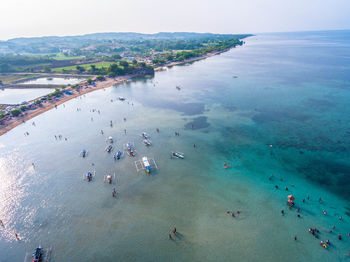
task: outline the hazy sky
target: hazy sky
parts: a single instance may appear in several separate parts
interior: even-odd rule
[[[350,0],[210,0],[98,0],[0,0],[0,39],[4,40],[9,38],[25,36],[62,35],[73,35],[100,32],[136,32],[153,33],[163,31],[179,31],[229,33],[250,33],[284,31],[322,30],[333,29],[350,29]]]

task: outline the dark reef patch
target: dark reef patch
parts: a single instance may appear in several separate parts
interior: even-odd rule
[[[229,111],[232,112],[236,111],[238,108],[237,106],[231,105],[225,105],[224,108]]]
[[[299,121],[303,122],[311,118],[310,117],[310,116],[304,113],[300,113],[295,110],[295,108],[290,108],[292,109],[271,110],[267,109],[260,110],[258,111],[259,113],[253,116],[252,119],[254,122],[261,123],[266,123],[274,121],[274,122],[293,121]]]
[[[300,150],[302,153],[302,150],[306,150],[314,152],[319,151],[331,152],[335,152],[339,153],[348,151],[349,147],[348,141],[338,140],[334,141],[330,138],[326,136],[317,136],[312,138],[299,137],[295,138],[289,138],[288,140],[284,140],[276,141],[274,145],[282,149],[292,148],[293,147]]]
[[[191,129],[195,130],[198,129],[202,129],[210,126],[210,125],[207,121],[207,117],[202,116],[200,117],[195,118],[190,122],[185,124],[185,128],[186,130]]]
[[[297,167],[297,171],[302,174],[303,174],[305,178],[312,182],[327,188],[336,194],[346,199],[350,199],[350,164],[346,163],[342,163],[334,160],[324,159],[311,159]]]
[[[303,102],[303,104],[309,108],[323,112],[335,106],[335,103],[332,102],[327,100],[319,99],[310,98]]]

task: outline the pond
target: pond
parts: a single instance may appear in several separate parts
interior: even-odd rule
[[[0,104],[18,104],[25,101],[29,101],[36,98],[47,94],[54,91],[54,89],[50,88],[32,88],[28,89],[8,89],[0,90]]]
[[[73,85],[78,83],[84,80],[84,78],[60,78],[58,77],[48,78],[42,77],[44,78],[38,78],[23,82],[20,84],[31,85],[69,85],[67,84]]]

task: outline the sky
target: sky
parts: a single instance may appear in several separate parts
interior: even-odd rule
[[[78,0],[0,0],[0,40],[5,40],[16,37],[26,37],[56,35],[77,35],[100,32],[136,32],[145,33],[168,32],[201,32],[224,33],[251,33],[296,31],[329,30],[350,29],[350,0],[210,0]]]

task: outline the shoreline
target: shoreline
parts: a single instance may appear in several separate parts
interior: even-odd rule
[[[78,97],[85,94],[98,90],[110,87],[124,82],[134,77],[134,75],[127,76],[123,76],[118,79],[108,79],[104,81],[100,82],[96,82],[96,87],[90,86],[88,88],[84,87],[80,90],[75,90],[70,88],[64,89],[73,93],[71,95],[62,97],[59,101],[51,102],[47,101],[40,105],[35,108],[36,109],[26,111],[28,114],[22,117],[17,117],[14,119],[9,120],[11,121],[6,121],[4,125],[0,125],[0,136],[6,133],[21,124],[31,119],[64,103],[70,100]],[[87,82],[81,82],[80,85],[85,83]],[[38,99],[38,98],[31,100],[34,101]]]
[[[193,62],[202,60],[213,56],[218,55],[220,54],[228,51],[236,47],[234,47],[219,51],[214,51],[206,54],[202,56],[192,58],[182,61],[173,62],[166,64],[165,64],[154,69],[156,71],[162,71],[164,67],[165,68],[172,67],[178,65],[183,65],[188,63],[192,63]]]
[[[0,125],[0,136],[4,135],[4,134],[23,123],[29,120],[62,104],[72,99],[91,92],[102,89],[110,87],[124,82],[136,76],[130,75],[128,76],[123,76],[118,79],[108,79],[101,82],[96,82],[96,87],[90,86],[87,88],[82,87],[83,89],[78,91],[71,88],[64,89],[67,91],[71,91],[73,95],[65,96],[58,101],[54,102],[50,102],[46,101],[44,105],[42,104],[33,110],[26,111],[28,114],[22,117],[17,117]],[[162,71],[165,67],[167,68],[188,63],[190,63],[208,58],[228,51],[232,48],[223,50],[211,52],[199,57],[192,58],[182,61],[174,62],[161,66],[155,68],[154,70],[155,72]],[[80,85],[86,84],[86,81],[81,81]],[[35,98],[30,102],[33,102],[39,98]]]

